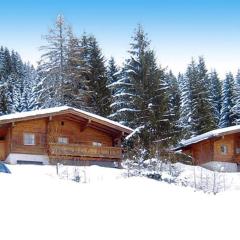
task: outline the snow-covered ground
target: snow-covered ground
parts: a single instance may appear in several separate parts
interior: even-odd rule
[[[185,239],[239,239],[239,220],[240,212],[239,208],[240,196],[240,191],[226,191],[215,195],[198,191],[188,187],[182,187],[142,177],[126,177],[126,171],[122,169],[113,169],[94,166],[79,169],[80,175],[86,174],[85,183],[80,183],[69,180],[76,169],[70,167],[67,176],[62,173],[63,179],[58,179],[55,166],[10,165],[11,175],[0,174],[0,230],[0,239],[8,240],[29,239],[40,240],[47,239],[122,239]],[[192,167],[181,172],[178,178],[191,178]],[[238,173],[233,175],[238,177]]]

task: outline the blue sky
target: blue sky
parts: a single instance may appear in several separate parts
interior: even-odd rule
[[[113,55],[119,63],[123,62],[129,48],[129,43],[134,29],[139,22],[143,25],[151,40],[151,45],[155,50],[160,64],[165,67],[167,66],[176,73],[185,70],[192,57],[196,57],[200,55],[205,57],[209,68],[215,68],[220,74],[222,78],[226,72],[231,71],[235,73],[240,66],[240,1],[228,0],[111,0],[40,0],[36,1],[24,0],[0,0],[0,44],[16,50],[19,52],[25,61],[30,61],[35,65],[40,56],[39,47],[45,43],[41,36],[47,33],[48,29],[54,22],[56,17],[59,13],[63,14],[68,22],[72,25],[75,32],[80,35],[83,31],[95,34],[106,57]]]

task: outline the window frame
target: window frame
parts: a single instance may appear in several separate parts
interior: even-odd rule
[[[235,151],[237,155],[238,154],[239,156],[240,152],[240,147],[236,147]]]
[[[227,155],[228,153],[228,146],[225,144],[221,144],[220,149],[221,156],[222,155]]]
[[[235,154],[240,155],[240,137],[238,137],[235,143]]]
[[[61,136],[59,137],[58,138],[58,144],[69,144],[69,139],[70,138]],[[65,142],[66,141],[61,141],[64,139],[67,141]],[[60,139],[61,139],[61,140],[60,140]]]
[[[35,146],[36,144],[36,138],[35,133],[23,133],[23,145],[26,146]],[[32,143],[28,142],[30,139],[34,141]],[[29,138],[30,135],[32,138]]]
[[[102,142],[97,141],[93,141],[92,144],[92,146],[97,147],[102,147],[103,146]]]

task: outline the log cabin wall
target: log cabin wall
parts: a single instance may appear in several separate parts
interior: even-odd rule
[[[97,142],[102,143],[102,146],[107,146],[111,147],[113,142],[113,141],[112,137],[105,133],[95,129],[88,127],[79,135],[79,138],[80,142],[86,142],[88,144],[92,145],[92,142]]]
[[[56,119],[52,119],[54,120],[49,121],[48,132],[48,141],[57,143],[58,141],[58,137],[64,137],[68,138],[68,143],[70,144],[74,144],[93,145],[93,142],[98,142],[102,144],[102,146],[107,146],[111,147],[113,142],[112,136],[102,131],[89,127],[84,127],[84,125],[80,123],[64,119],[65,118],[59,118],[59,117]]]
[[[113,142],[112,137],[108,134],[99,130],[90,127],[86,127],[83,131],[81,131],[82,127],[80,123],[68,120],[60,119],[49,121],[46,117],[45,119],[29,120],[30,121],[17,122],[12,125],[11,133],[12,143],[12,152],[25,153],[45,153],[45,150],[40,150],[40,152],[35,149],[44,145],[44,135],[47,135],[47,141],[58,143],[58,137],[67,137],[69,141],[68,143],[73,143],[80,144],[91,145],[95,142],[102,143],[102,146],[107,146],[111,147]],[[24,146],[23,144],[23,133],[32,133],[36,134],[36,146]],[[10,132],[7,136],[8,140],[10,137]],[[16,145],[22,145],[22,148]],[[45,145],[47,142],[45,140]]]
[[[204,164],[205,163],[213,160],[213,141],[211,140],[206,140],[195,144],[193,144],[185,149],[183,149],[183,153],[184,153],[191,156],[193,159],[193,164],[196,165]]]
[[[234,137],[234,146],[235,152],[234,159],[236,163],[240,164],[240,133],[236,133]]]
[[[46,142],[47,124],[47,120],[48,119],[45,118],[41,119],[37,119],[13,123],[11,129],[11,144],[10,148],[12,153],[19,153],[40,154],[46,154]],[[34,133],[35,135],[35,145],[24,145],[23,138],[24,133]]]
[[[9,129],[10,131],[9,125],[5,125],[0,128],[0,160],[5,160],[5,159],[9,152]]]
[[[197,165],[206,163],[207,162],[212,161],[213,157],[213,142],[210,140],[206,140],[195,144],[192,146],[192,150],[194,162],[194,164],[198,164]]]
[[[4,153],[6,153],[5,158],[7,157],[10,152],[11,142],[10,138],[11,140],[11,127],[9,126],[8,125],[7,132],[5,139],[6,152]]]
[[[225,161],[229,162],[233,162],[235,161],[234,156],[235,158],[235,134],[230,134],[232,135],[226,135],[214,141],[214,161],[220,161],[225,162]]]
[[[62,119],[60,118],[55,119],[49,120],[48,125],[48,142],[51,143],[57,143],[59,137],[63,137],[68,138],[68,142],[69,144],[76,143],[77,141],[77,139],[80,133],[80,124],[76,122],[71,121]]]

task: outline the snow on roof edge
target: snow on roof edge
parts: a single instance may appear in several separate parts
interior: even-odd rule
[[[133,131],[134,130],[130,128],[119,123],[106,118],[89,112],[75,108],[67,106],[59,106],[61,107],[56,107],[41,109],[24,112],[20,112],[8,114],[6,115],[0,116],[0,123],[1,125],[1,121],[10,121],[15,119],[19,119],[41,115],[59,113],[63,111],[69,110],[73,110],[74,111],[85,115],[111,124],[127,130],[129,131]]]
[[[234,126],[223,128],[213,130],[197,136],[191,138],[186,140],[182,140],[179,145],[179,146],[175,148],[176,150],[199,142],[205,140],[210,139],[214,137],[221,136],[232,133],[240,132],[240,125],[235,125],[237,126]]]

